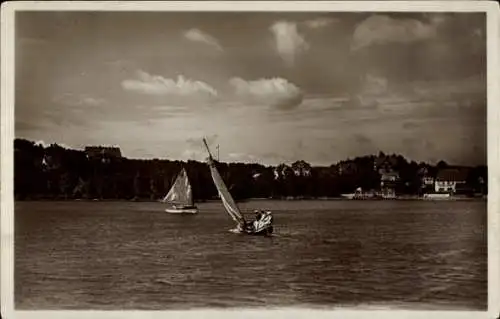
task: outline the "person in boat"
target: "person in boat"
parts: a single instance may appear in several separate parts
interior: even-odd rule
[[[254,210],[255,217],[256,221],[260,221],[260,219],[261,219],[263,215],[262,211],[256,210]]]
[[[244,225],[242,225],[247,231],[251,231],[255,230],[256,226],[259,221],[261,217],[261,213],[257,210],[254,210],[255,218],[255,220],[253,221],[246,221]]]
[[[265,211],[265,214],[270,217],[270,223],[274,222],[273,221],[273,217],[271,211],[267,210],[269,211]]]

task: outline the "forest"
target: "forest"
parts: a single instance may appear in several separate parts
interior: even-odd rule
[[[209,169],[206,163],[195,161],[184,162],[164,159],[128,159],[115,152],[95,152],[67,149],[53,143],[46,147],[24,139],[14,139],[14,191],[16,200],[65,199],[153,200],[161,199],[168,191],[182,167],[186,169],[192,185],[195,201],[202,201],[217,198],[217,192],[211,178]],[[397,194],[419,195],[423,192],[422,183],[423,176],[435,176],[440,169],[450,166],[442,160],[435,165],[410,161],[399,155],[387,155],[381,152],[376,155],[369,155],[346,160],[324,167],[317,167],[300,160],[290,165],[266,166],[260,164],[232,163],[217,162],[217,166],[232,195],[238,200],[254,198],[310,198],[337,197],[344,193],[350,193],[359,187],[368,190],[380,188],[381,174],[376,167],[377,163],[389,163],[389,168],[400,174],[395,186]],[[467,184],[471,193],[487,194],[487,166],[468,167]]]

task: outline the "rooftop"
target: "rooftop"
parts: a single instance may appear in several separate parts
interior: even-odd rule
[[[438,172],[436,179],[438,181],[466,181],[468,176],[468,171],[467,169],[455,168],[447,168],[439,171]]]

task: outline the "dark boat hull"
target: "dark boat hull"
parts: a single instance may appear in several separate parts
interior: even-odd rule
[[[243,231],[240,232],[248,235],[259,236],[271,236],[274,230],[272,225],[259,229],[255,229],[252,223],[248,223],[250,224],[247,224]]]
[[[256,231],[245,231],[245,233],[249,235],[260,236],[271,236],[273,232],[273,227],[271,226],[267,228],[262,230]]]

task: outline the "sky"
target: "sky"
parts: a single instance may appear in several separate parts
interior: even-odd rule
[[[201,140],[205,136],[213,147],[220,144],[220,160],[228,162],[257,162],[268,165],[304,160],[315,165],[329,165],[344,159],[383,152],[400,154],[411,160],[434,163],[440,160],[459,165],[486,164],[486,38],[484,13],[387,13],[313,12],[307,13],[249,12],[17,12],[16,17],[15,74],[15,136],[47,144],[54,143],[79,150],[88,145],[118,145],[125,157],[203,160],[206,156]]]

